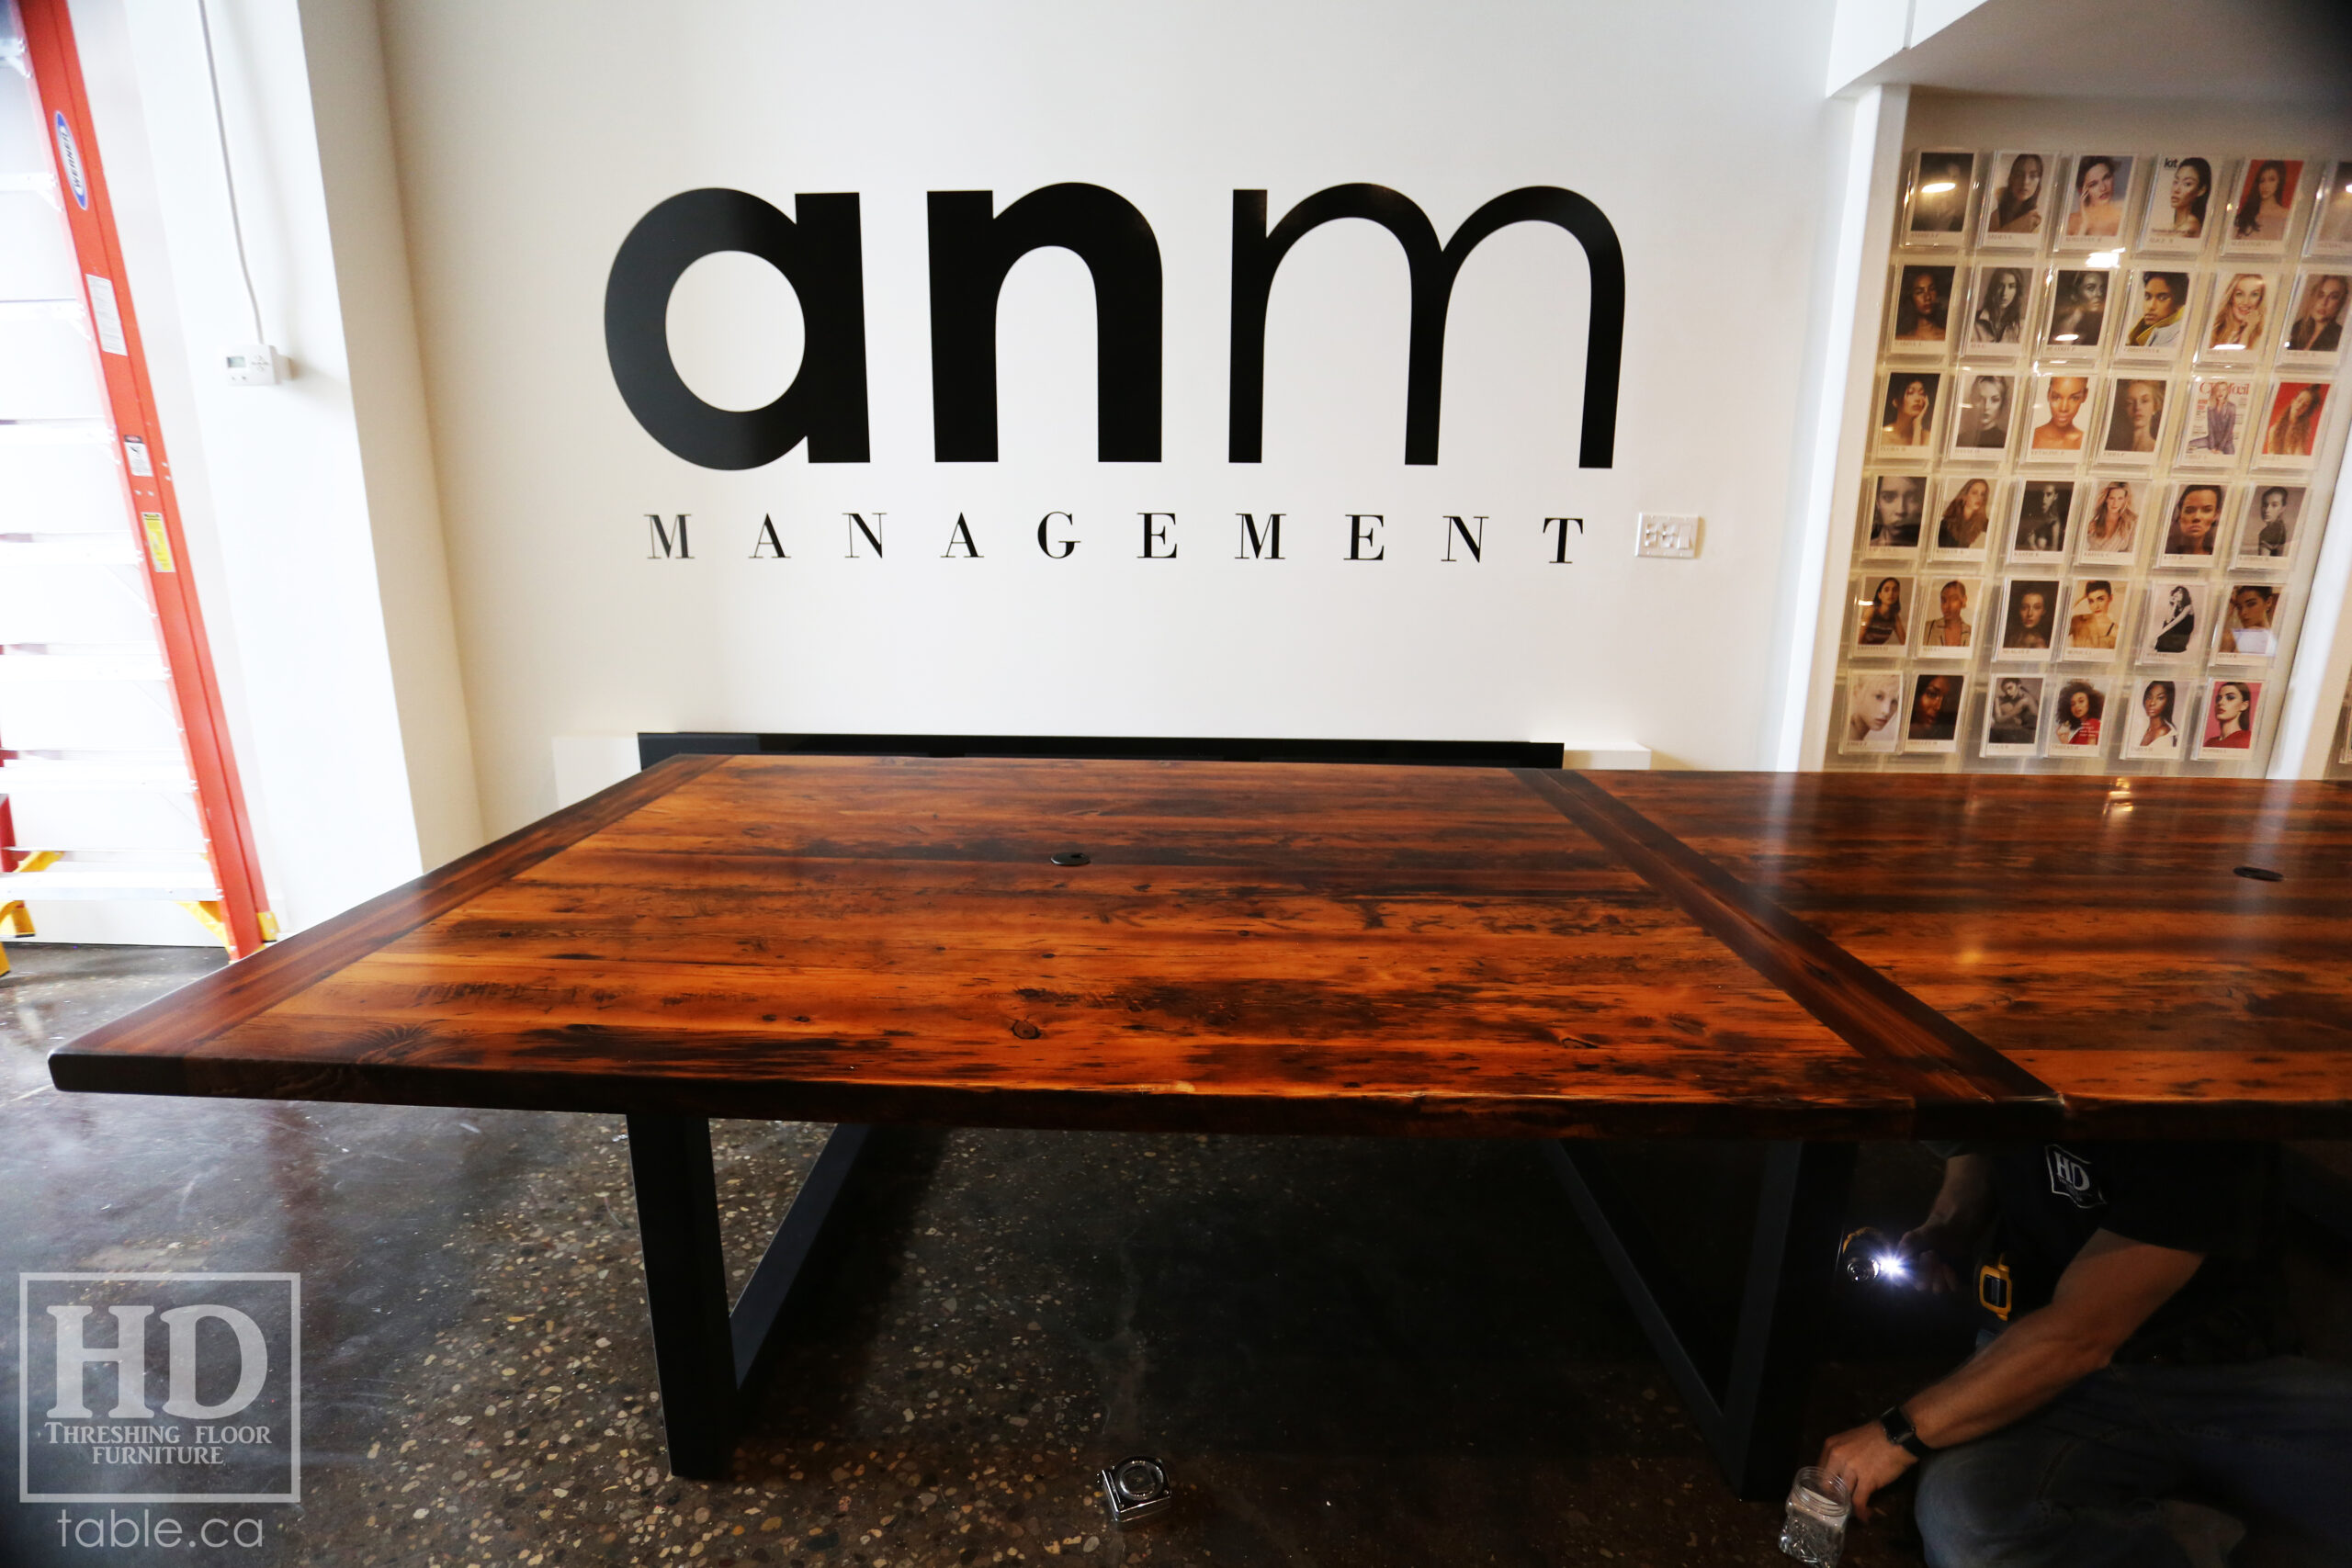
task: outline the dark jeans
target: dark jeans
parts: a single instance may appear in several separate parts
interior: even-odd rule
[[[1921,1467],[1916,1516],[1933,1568],[2185,1568],[2189,1559],[2164,1529],[2158,1504],[2171,1496],[2205,1503],[2236,1516],[2249,1529],[2234,1563],[2352,1564],[2352,1369],[2281,1357],[2232,1366],[2115,1366],[2091,1375],[2038,1413],[1999,1432],[1933,1455]]]

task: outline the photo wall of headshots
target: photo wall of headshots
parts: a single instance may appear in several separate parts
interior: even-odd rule
[[[1828,766],[2257,773],[2266,761],[2343,440],[2346,320],[2352,315],[2352,156],[2236,155],[2194,148],[2176,151],[1922,150],[1907,154],[1888,277],[1828,749]]]

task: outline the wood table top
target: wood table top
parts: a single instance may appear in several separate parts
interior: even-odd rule
[[[130,1014],[51,1056],[60,1089],[956,1125],[1475,1135],[1884,1137],[2114,1131],[2208,1136],[2352,1133],[2351,789],[2134,779],[2122,829],[2106,780],[1898,775],[1605,774],[1354,765],[683,756]],[[2285,873],[2278,884],[2231,875],[2248,860]]]

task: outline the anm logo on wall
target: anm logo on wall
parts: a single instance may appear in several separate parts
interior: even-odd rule
[[[811,463],[865,463],[870,455],[860,200],[856,193],[798,195],[794,218],[745,191],[708,187],[670,197],[642,217],[621,244],[608,276],[604,321],[609,363],[623,400],[645,430],[672,453],[705,468],[748,469],[770,463],[806,441]],[[1000,290],[1013,264],[1035,249],[1066,247],[1086,265],[1094,287],[1097,335],[1098,460],[1110,464],[1161,460],[1162,268],[1157,238],[1143,212],[1112,190],[1088,183],[1042,186],[996,212],[992,191],[929,192],[929,283],[934,460],[947,464],[998,460],[996,314]],[[1487,201],[1442,245],[1419,206],[1388,186],[1349,183],[1308,196],[1270,230],[1265,190],[1233,192],[1228,462],[1261,461],[1267,305],[1285,254],[1310,231],[1340,219],[1368,219],[1394,235],[1409,263],[1410,292],[1405,463],[1437,464],[1446,317],[1460,268],[1479,243],[1508,224],[1550,222],[1577,238],[1591,279],[1578,466],[1607,469],[1613,459],[1625,299],[1624,262],[1616,231],[1597,206],[1573,190],[1527,186]],[[672,292],[689,265],[713,254],[741,251],[770,263],[796,291],[805,324],[803,358],[794,382],[764,408],[732,412],[703,401],[681,378],[670,353],[666,319]]]

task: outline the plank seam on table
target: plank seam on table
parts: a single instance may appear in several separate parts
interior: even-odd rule
[[[1523,784],[1685,910],[1706,931],[1906,1089],[1922,1107],[2041,1106],[2056,1112],[2064,1103],[2056,1090],[1631,806],[1574,773],[1513,768]]]
[[[343,968],[598,832],[730,760],[717,753],[675,756],[345,912],[268,946],[262,953],[213,972],[74,1041],[50,1056],[52,1081],[60,1089],[105,1089],[119,1076],[153,1077],[153,1060],[134,1068],[150,1052],[187,1050],[292,997],[321,978]]]

